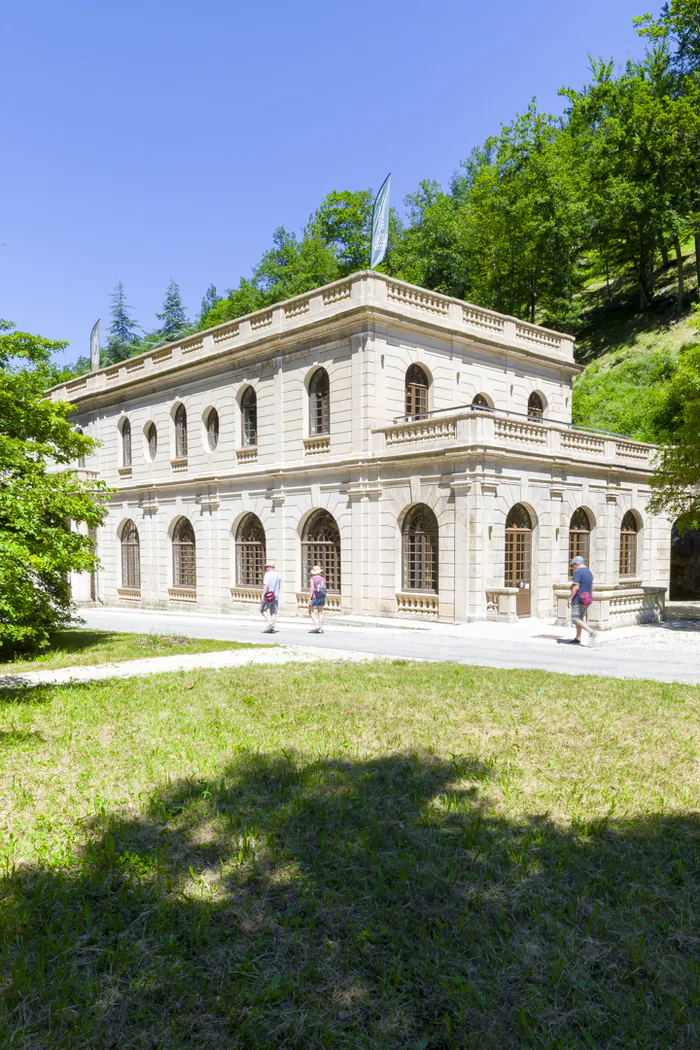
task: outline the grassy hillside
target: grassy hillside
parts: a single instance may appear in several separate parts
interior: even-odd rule
[[[591,280],[581,298],[580,308],[583,323],[577,335],[577,358],[587,369],[575,382],[573,406],[574,423],[627,434],[639,440],[666,442],[674,440],[680,407],[670,385],[681,355],[688,348],[700,342],[700,332],[696,310],[697,298],[694,254],[685,255],[686,284],[689,294],[685,312],[678,318],[675,309],[675,265],[674,261],[657,271],[657,293],[651,307],[643,312],[637,309],[635,287],[631,280],[621,277],[611,282]]]

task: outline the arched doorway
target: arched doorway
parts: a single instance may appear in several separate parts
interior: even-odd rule
[[[438,554],[439,532],[437,520],[433,511],[427,505],[419,504],[411,509],[406,516],[402,530],[402,556],[403,565],[402,584],[403,590],[438,593]]]
[[[517,503],[510,511],[506,519],[505,542],[505,586],[517,588],[516,605],[516,613],[518,617],[527,617],[531,615],[532,551],[532,521],[526,506]]]
[[[236,564],[236,584],[240,587],[262,587],[266,558],[266,537],[264,528],[258,517],[252,513],[248,513],[241,521],[237,530],[235,540]]]
[[[590,554],[591,522],[587,511],[583,508],[578,508],[571,517],[569,531],[569,575],[572,575],[571,561],[576,557],[583,557],[585,564],[590,567]]]
[[[671,540],[671,556],[669,600],[674,601],[691,601],[700,599],[700,531],[687,529],[681,534],[677,521],[672,527]]]
[[[328,592],[341,594],[341,550],[340,535],[337,523],[331,514],[324,510],[317,510],[312,513],[306,523],[302,536],[301,550],[302,554],[302,587],[306,588],[309,584],[311,568],[316,564],[320,566],[327,583]]]

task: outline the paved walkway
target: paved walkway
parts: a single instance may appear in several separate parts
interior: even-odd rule
[[[359,662],[372,659],[371,654],[339,650],[322,651],[295,646],[273,648],[220,651],[130,660],[121,662],[60,668],[0,675],[0,690],[9,690],[46,685],[60,685],[69,683],[144,676],[156,673],[179,671],[189,671],[203,668],[217,669],[256,665],[279,666],[291,663],[309,663],[324,659]]]
[[[279,632],[274,640],[282,646],[302,646],[329,659],[337,658],[339,652],[394,658],[437,660],[507,668],[540,669],[573,674],[594,674],[625,678],[640,678],[700,684],[700,622],[682,619],[660,625],[626,628],[601,635],[601,646],[592,648],[566,644],[573,634],[572,628],[558,628],[539,620],[523,620],[513,625],[480,622],[472,624],[398,624],[393,620],[335,623],[329,616],[323,636],[311,634],[308,619],[278,619]],[[261,631],[261,621],[254,617],[95,608],[82,611],[87,627],[101,630],[149,632],[244,642],[270,641]]]

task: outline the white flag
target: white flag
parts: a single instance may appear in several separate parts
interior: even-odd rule
[[[382,185],[375,199],[373,208],[372,221],[371,255],[370,268],[375,268],[384,258],[387,249],[389,225],[389,199],[391,174],[389,174]]]
[[[91,330],[90,345],[91,370],[95,371],[100,368],[100,320],[99,318]]]

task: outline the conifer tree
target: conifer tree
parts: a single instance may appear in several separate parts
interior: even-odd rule
[[[122,281],[118,280],[114,290],[111,295],[111,318],[106,349],[104,355],[104,363],[108,364],[123,360],[132,355],[138,346],[138,338],[139,327],[131,315],[126,299]]]
[[[157,335],[168,341],[173,341],[183,336],[191,328],[188,320],[178,284],[171,276],[165,295],[162,312],[155,315],[162,323]]]
[[[208,288],[202,300],[199,316],[199,322],[201,326],[209,313],[221,300],[221,296],[218,295],[216,288],[212,283]]]

